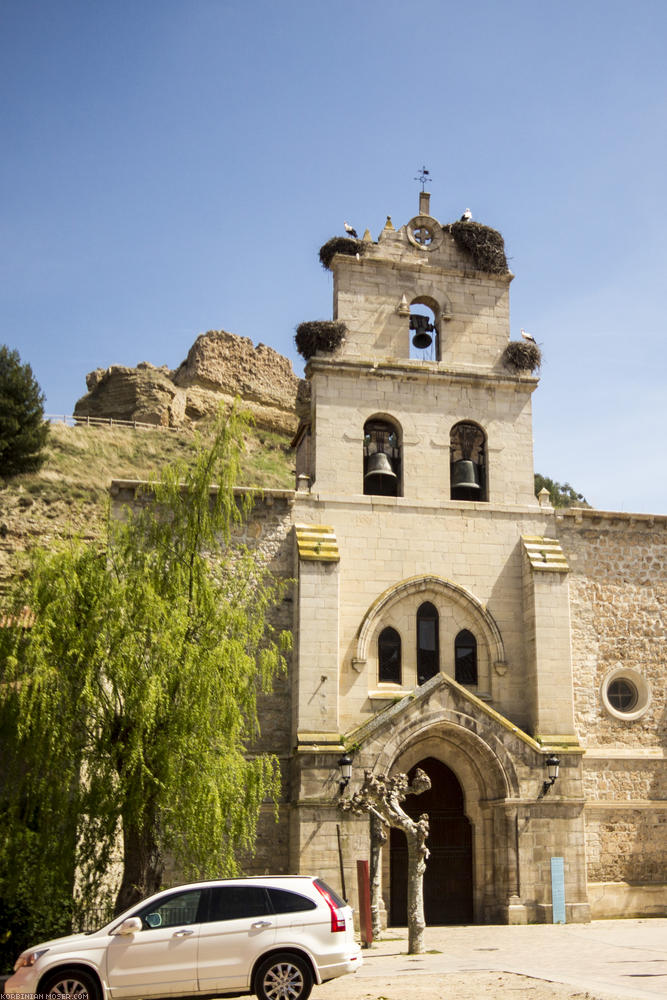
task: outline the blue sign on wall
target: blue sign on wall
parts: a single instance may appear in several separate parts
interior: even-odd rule
[[[564,859],[561,857],[551,857],[551,864],[552,911],[552,922],[555,924],[566,924],[565,898],[564,875]]]

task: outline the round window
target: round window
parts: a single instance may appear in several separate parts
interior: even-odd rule
[[[619,666],[610,672],[603,681],[601,689],[602,700],[607,712],[616,718],[626,721],[630,721],[640,718],[648,709],[650,702],[650,688],[646,680],[636,671],[630,668]]]
[[[634,684],[627,679],[622,677],[612,681],[608,686],[607,696],[610,703],[618,712],[631,712],[635,707],[638,700],[638,693]]]

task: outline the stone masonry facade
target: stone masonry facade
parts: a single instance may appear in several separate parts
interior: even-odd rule
[[[664,884],[667,880],[667,769],[664,762],[667,743],[667,705],[665,689],[665,644],[667,637],[667,518],[591,511],[567,512],[558,516],[558,531],[572,568],[570,584],[571,598],[575,718],[578,733],[587,750],[584,759],[584,789],[586,797],[587,861],[592,898],[598,895],[602,913],[615,897],[615,910],[663,914],[665,907]],[[648,703],[642,716],[626,721],[606,711],[603,695],[606,680],[627,669],[637,671],[649,686]],[[643,890],[646,905],[637,904]]]
[[[667,714],[665,710],[665,549],[667,518],[583,510],[556,511],[533,492],[531,397],[539,382],[530,371],[511,371],[502,361],[509,339],[509,274],[480,272],[430,212],[429,196],[421,195],[418,215],[397,230],[389,219],[376,243],[366,233],[361,254],[334,256],[334,319],[346,323],[345,341],[332,353],[317,352],[308,362],[300,408],[295,491],[265,491],[242,535],[290,585],[275,620],[294,633],[289,670],[262,704],[262,732],[256,748],[277,753],[284,776],[278,823],[267,803],[250,872],[316,872],[356,902],[356,859],[369,859],[369,820],[341,812],[338,761],[344,750],[354,761],[348,794],[360,784],[365,770],[387,775],[423,766],[433,778],[430,854],[425,880],[427,923],[552,921],[554,892],[563,888],[566,920],[667,913]],[[400,840],[390,839],[382,851],[381,880],[386,920],[395,924],[405,919],[400,896],[406,875]],[[412,350],[411,333],[428,311],[433,343],[429,354]],[[116,506],[132,498],[134,484],[114,484]],[[563,886],[552,881],[553,859],[563,859]],[[555,757],[560,769],[554,782],[546,778]]]

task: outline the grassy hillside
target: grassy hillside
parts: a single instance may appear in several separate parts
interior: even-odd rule
[[[4,482],[0,479],[0,590],[19,565],[21,552],[36,544],[48,545],[52,540],[75,534],[88,538],[98,537],[104,533],[108,489],[112,479],[147,479],[158,473],[162,466],[177,459],[187,462],[194,452],[196,436],[190,430],[170,431],[98,426],[67,426],[63,423],[52,425],[45,463],[38,473],[14,477]],[[245,470],[241,485],[291,489],[294,485],[293,457],[288,436],[272,432],[254,430],[247,435]]]

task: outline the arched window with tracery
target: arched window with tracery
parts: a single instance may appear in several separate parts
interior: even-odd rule
[[[478,681],[477,656],[477,643],[474,635],[469,630],[465,629],[458,633],[455,640],[455,680],[459,683],[465,685],[477,685]]]
[[[401,637],[397,630],[392,627],[385,627],[378,637],[378,678],[380,682],[401,684],[402,677],[401,654]]]
[[[486,436],[481,427],[471,422],[462,421],[453,426],[450,433],[450,496],[452,500],[487,501],[487,483]]]
[[[422,684],[439,672],[439,618],[437,610],[431,602],[424,602],[417,611],[417,672],[418,684]]]
[[[365,495],[402,496],[401,476],[402,470],[400,433],[398,427],[389,420],[377,418],[373,418],[366,421],[364,428],[363,461],[363,491]]]

